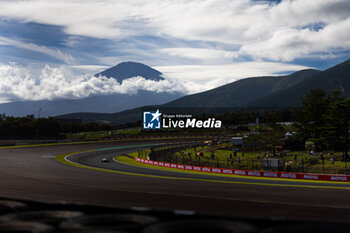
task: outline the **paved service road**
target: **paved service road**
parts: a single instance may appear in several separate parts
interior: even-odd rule
[[[146,144],[158,143],[155,141],[126,141],[120,142],[46,146],[18,148],[0,148],[0,196],[45,201],[62,201],[111,205],[124,207],[137,206],[143,206],[161,209],[180,209],[193,210],[204,213],[225,214],[236,216],[251,216],[255,217],[278,216],[284,216],[294,219],[306,219],[347,222],[350,220],[350,202],[348,201],[350,192],[347,185],[332,184],[332,188],[256,185],[246,183],[267,182],[264,180],[239,178],[221,178],[232,183],[210,182],[183,178],[208,179],[218,179],[217,177],[198,175],[193,175],[139,168],[116,163],[102,163],[101,158],[136,150],[142,147],[130,147]],[[106,167],[110,169],[141,174],[153,174],[163,176],[176,176],[182,179],[170,179],[136,175],[131,175],[105,172],[65,165],[55,160],[56,156],[65,153],[110,147],[123,147],[118,149],[89,152],[71,156],[67,159],[91,166]],[[277,184],[329,186],[329,184],[302,182],[286,182],[270,180],[269,183]]]

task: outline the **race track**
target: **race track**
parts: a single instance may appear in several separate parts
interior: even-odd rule
[[[114,162],[108,163],[102,163],[100,158],[113,156],[142,148],[142,144],[154,144],[158,141],[126,141],[118,142],[47,146],[9,148],[0,148],[0,196],[45,201],[61,201],[109,205],[126,207],[137,206],[150,207],[158,209],[173,209],[194,210],[201,213],[220,214],[228,214],[234,216],[245,216],[260,217],[283,216],[293,219],[320,220],[346,222],[350,221],[350,202],[348,201],[350,192],[350,185],[344,184],[284,181],[238,178],[227,178],[179,173],[134,167]],[[77,154],[67,157],[70,161],[94,167],[103,167],[120,173],[107,172],[71,166],[57,162],[54,158],[60,154],[111,147],[122,147],[109,150],[101,150]]]

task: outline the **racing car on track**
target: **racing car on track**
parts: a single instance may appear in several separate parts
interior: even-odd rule
[[[110,162],[110,159],[106,157],[105,157],[101,159],[101,162]]]

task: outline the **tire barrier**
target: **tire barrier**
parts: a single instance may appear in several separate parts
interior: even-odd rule
[[[19,211],[22,211],[28,208],[28,207],[25,203],[21,202],[13,201],[0,200],[0,215],[7,214],[15,213]]]
[[[121,231],[133,229],[140,229],[150,224],[152,224],[158,221],[158,219],[154,217],[150,216],[139,215],[125,214],[116,214],[112,215],[105,215],[89,216],[85,216],[76,219],[72,219],[62,223],[60,226],[62,229],[75,230],[84,230],[94,228],[92,229],[115,230]]]
[[[284,226],[271,227],[271,228],[266,229],[261,233],[308,233],[312,232],[323,233],[331,233],[329,232],[336,233],[345,233],[349,232],[349,230],[347,226],[340,224],[326,224],[322,223],[317,225],[311,224],[298,224],[296,225],[288,224]]]
[[[145,229],[142,233],[165,233],[182,232],[187,233],[198,232],[207,233],[205,232],[226,233],[254,233],[258,231],[252,226],[243,223],[231,221],[218,220],[206,219],[200,219],[198,220],[188,220],[168,222],[156,224]]]
[[[15,221],[13,222],[8,222],[0,223],[0,232],[11,232],[30,233],[41,233],[52,232],[52,231],[54,228],[52,226],[38,222],[29,222]]]
[[[30,211],[13,214],[5,215],[0,217],[0,222],[17,221],[25,221],[23,222],[38,221],[47,224],[56,225],[60,224],[63,221],[69,219],[80,217],[84,214],[83,213],[78,211],[67,211],[54,210],[50,211]]]
[[[138,207],[124,208],[113,207],[94,205],[87,205],[67,203],[48,203],[28,201],[0,198],[0,203],[21,203],[26,209],[18,209],[18,212],[13,214],[0,214],[0,218],[6,222],[0,222],[0,232],[44,233],[74,233],[112,233],[171,233],[180,232],[187,233],[200,232],[205,233],[209,232],[222,233],[286,233],[327,232],[338,233],[349,232],[350,224],[346,222],[340,223],[336,223],[324,221],[308,221],[296,220],[278,217],[265,217],[261,218],[251,217],[233,217],[220,215],[200,214],[193,211],[187,211],[175,210],[169,211],[153,210],[149,208]]]

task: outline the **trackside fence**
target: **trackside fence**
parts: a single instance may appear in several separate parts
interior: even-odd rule
[[[164,162],[178,164],[205,167],[210,167],[232,169],[247,170],[270,171],[288,172],[307,173],[338,174],[349,174],[345,171],[349,171],[347,160],[344,161],[342,171],[335,167],[334,163],[325,163],[325,160],[321,160],[315,157],[307,157],[295,156],[295,159],[291,160],[287,160],[282,157],[280,158],[267,158],[263,156],[250,157],[238,156],[231,156],[227,158],[218,158],[213,152],[212,156],[205,155],[198,153],[201,149],[205,147],[203,140],[197,141],[185,141],[159,145],[151,147],[150,150],[144,151],[138,151],[138,158],[154,161]],[[317,166],[318,170],[315,170],[315,165]]]

